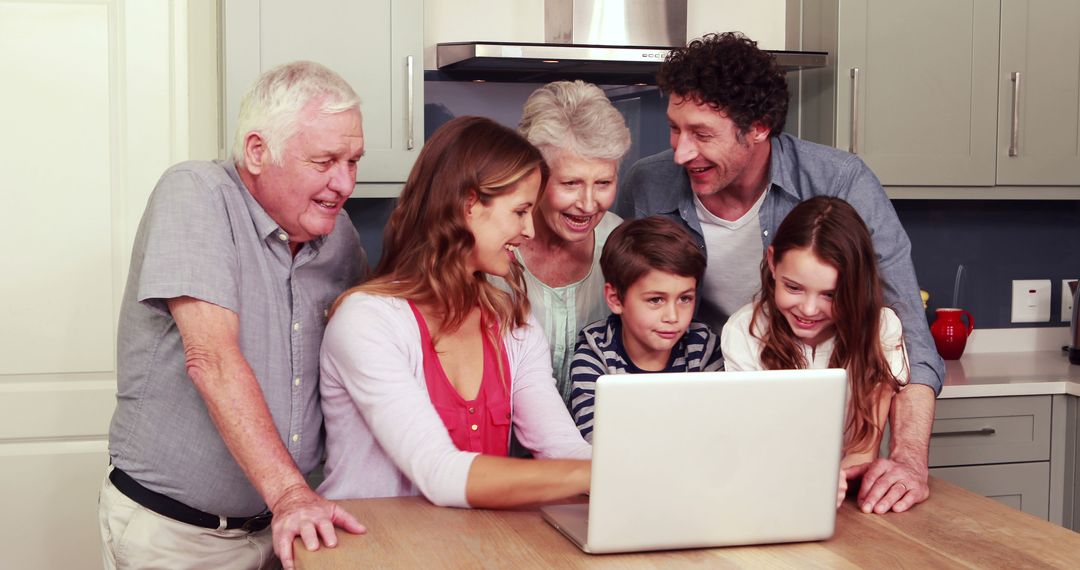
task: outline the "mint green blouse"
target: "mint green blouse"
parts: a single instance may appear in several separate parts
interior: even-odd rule
[[[524,275],[533,314],[543,329],[551,347],[553,372],[558,390],[569,407],[571,387],[569,370],[579,331],[588,324],[607,317],[609,310],[604,299],[604,279],[599,265],[602,249],[609,235],[622,221],[619,216],[609,211],[603,217],[595,229],[594,249],[591,267],[587,275],[579,281],[562,287],[550,287],[533,275],[525,264],[520,252],[515,253],[525,269]]]

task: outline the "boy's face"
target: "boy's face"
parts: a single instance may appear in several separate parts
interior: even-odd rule
[[[621,317],[623,330],[622,341],[635,365],[646,370],[661,370],[666,366],[672,349],[689,327],[694,310],[695,300],[696,279],[651,269],[647,274],[632,284],[620,299],[612,284],[605,284],[605,297],[611,311]]]

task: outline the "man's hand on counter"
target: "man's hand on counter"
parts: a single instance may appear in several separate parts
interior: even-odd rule
[[[909,465],[892,459],[878,458],[874,462],[853,467],[844,474],[851,478],[862,476],[862,481],[857,500],[860,509],[865,513],[883,514],[890,511],[903,512],[929,498],[928,471],[926,465]]]
[[[328,547],[336,547],[338,542],[334,527],[339,527],[352,534],[361,534],[366,532],[366,528],[358,522],[356,518],[339,505],[318,495],[308,487],[299,485],[287,489],[272,507],[274,515],[272,521],[273,544],[275,552],[281,561],[284,570],[292,570],[295,566],[293,548],[295,538],[299,536],[308,551],[319,550],[321,540]]]
[[[889,459],[879,458],[866,465],[857,499],[862,512],[882,514],[890,511],[903,512],[929,498],[928,471],[928,455],[930,435],[933,423],[936,395],[929,386],[918,384],[910,384],[899,391],[893,398],[890,413],[891,437]],[[858,477],[858,473],[849,473],[849,477]]]

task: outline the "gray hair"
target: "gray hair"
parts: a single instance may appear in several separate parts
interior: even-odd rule
[[[534,91],[524,104],[523,113],[518,129],[533,145],[538,147],[548,161],[553,150],[565,150],[585,158],[620,161],[631,145],[630,132],[623,117],[599,88],[592,84],[577,80],[552,82]]]
[[[297,61],[278,66],[264,73],[241,99],[233,148],[233,160],[240,166],[244,166],[244,149],[246,136],[252,132],[258,132],[266,144],[271,162],[281,165],[283,146],[299,131],[299,119],[304,107],[314,100],[320,99],[319,113],[332,114],[360,109],[360,100],[356,93],[341,76],[320,64],[308,61]]]

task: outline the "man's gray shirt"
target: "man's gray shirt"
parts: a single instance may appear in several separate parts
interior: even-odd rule
[[[110,430],[110,461],[148,488],[203,511],[223,516],[252,516],[266,509],[264,502],[231,455],[186,370],[183,342],[165,303],[171,298],[188,296],[228,309],[239,316],[239,346],[258,381],[280,437],[302,473],[310,472],[321,459],[323,446],[322,415],[318,397],[320,347],[329,307],[343,290],[357,283],[367,265],[357,232],[343,210],[331,234],[305,243],[294,258],[290,252],[287,234],[271,219],[243,185],[232,162],[183,162],[166,171],[151,195],[135,239],[127,284],[121,306],[118,334],[118,402]]]
[[[928,385],[939,394],[944,376],[944,365],[931,340],[911,258],[911,244],[881,184],[869,168],[855,155],[833,148],[801,140],[786,133],[772,138],[769,173],[770,189],[759,212],[763,252],[768,247],[780,223],[797,204],[812,197],[822,195],[840,198],[848,202],[858,211],[870,230],[878,261],[885,302],[896,311],[902,321],[911,367],[911,382]],[[638,160],[623,179],[614,210],[626,220],[660,213],[679,221],[689,229],[704,250],[702,230],[694,205],[689,178],[684,168],[674,163],[672,149]],[[704,299],[700,301],[697,318],[720,331],[728,316]]]

